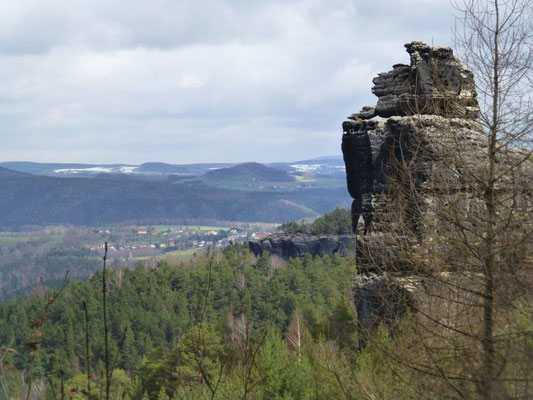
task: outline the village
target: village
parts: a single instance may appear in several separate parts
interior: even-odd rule
[[[108,252],[113,253],[109,256],[129,258],[151,257],[161,255],[184,254],[198,249],[221,248],[234,243],[241,243],[251,240],[257,240],[265,238],[269,232],[258,232],[246,229],[234,227],[198,226],[168,226],[151,226],[119,227],[93,230],[93,243],[88,246],[92,252],[103,252],[105,240],[108,242]]]

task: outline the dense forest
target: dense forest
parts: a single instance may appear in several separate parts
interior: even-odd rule
[[[212,180],[229,180],[233,181],[238,180],[254,180],[266,182],[291,182],[295,180],[294,176],[289,175],[287,172],[274,168],[268,167],[259,163],[252,162],[241,164],[228,168],[215,169],[206,173],[205,178]]]
[[[377,392],[384,399],[408,399],[421,396],[420,388],[411,381],[430,360],[432,355],[419,341],[419,325],[407,314],[393,325],[380,325],[370,340],[361,346],[356,315],[349,299],[356,266],[353,258],[307,256],[286,261],[265,253],[261,258],[252,257],[245,245],[232,245],[218,252],[195,256],[175,266],[161,261],[155,268],[140,264],[137,268],[99,271],[86,282],[68,278],[56,289],[36,288],[32,296],[10,300],[0,306],[0,391],[2,398],[47,399],[53,400],[107,398],[106,389],[109,381],[109,399],[318,399],[370,399]],[[509,360],[501,374],[508,377],[506,391],[516,390],[533,378],[529,365],[530,351],[517,351],[508,355]],[[420,386],[429,386],[453,399],[453,389],[438,376],[426,371]],[[533,329],[530,317],[517,311],[507,322],[525,332]],[[516,343],[521,348],[531,348],[531,336],[517,336]],[[476,382],[464,380],[460,387],[474,390]],[[451,365],[457,366],[453,349],[448,353]]]
[[[133,230],[122,226],[113,228],[112,233],[104,234],[104,230],[100,235],[97,229],[78,227],[50,227],[42,231],[33,231],[26,234],[0,236],[0,303],[12,297],[29,293],[42,276],[45,285],[55,287],[59,285],[66,269],[69,268],[69,278],[86,279],[101,267],[99,252],[88,249],[95,244],[101,244],[106,240],[112,243],[125,242],[125,232]],[[336,209],[310,222],[302,221],[285,223],[277,228],[286,233],[304,232],[318,234],[336,234],[349,232],[351,228],[350,213],[347,209]],[[125,250],[114,254],[109,263],[112,269],[128,266],[133,266],[137,263],[145,261],[155,256],[149,252],[139,253],[139,258],[133,257],[132,250]],[[211,236],[195,235],[187,239],[180,239],[186,244],[188,240],[211,240]],[[152,241],[156,242],[166,238],[164,234],[160,236],[142,237],[147,242]],[[223,230],[216,235],[218,239],[223,238]],[[163,249],[172,251],[172,247]]]
[[[281,224],[278,229],[284,233],[290,234],[301,233],[311,233],[316,235],[327,234],[344,234],[352,232],[351,212],[349,210],[341,208],[336,208],[336,209],[316,219],[311,223],[304,220],[300,221],[294,221]]]
[[[46,286],[54,286],[59,285],[65,272],[64,268],[69,267],[69,276],[81,279],[85,279],[100,267],[100,258],[86,249],[68,249],[58,248],[46,249],[40,248],[30,251],[21,250],[17,253],[4,253],[0,247],[0,256],[4,259],[0,266],[0,302],[18,294],[28,293],[34,285],[38,283],[40,277],[44,278]],[[34,245],[31,242],[28,246]]]
[[[110,355],[113,370],[113,398],[198,398],[204,398],[212,389],[206,383],[216,379],[220,394],[245,390],[255,398],[326,398],[320,392],[340,390],[331,380],[324,386],[310,386],[308,381],[318,370],[308,350],[327,352],[334,351],[343,359],[342,349],[353,351],[357,346],[355,319],[346,299],[355,267],[352,259],[335,257],[292,259],[288,262],[265,255],[257,260],[242,245],[234,245],[220,253],[198,256],[180,265],[161,263],[154,269],[139,266],[134,270],[125,269],[108,272],[107,310],[109,319]],[[34,388],[45,387],[49,398],[60,395],[61,387],[72,395],[86,390],[86,369],[88,365],[93,395],[101,388],[105,361],[104,328],[102,318],[102,272],[98,272],[88,281],[68,280],[62,289],[37,291],[31,298],[12,300],[0,306],[0,343],[9,348],[4,365],[4,384],[13,398],[26,390],[28,382],[33,382]],[[85,323],[84,304],[87,308],[87,333]],[[88,349],[84,340],[88,332]]]

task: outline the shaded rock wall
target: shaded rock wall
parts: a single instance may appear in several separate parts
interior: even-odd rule
[[[370,273],[357,275],[353,284],[352,300],[357,310],[358,316],[358,325],[366,328],[360,331],[360,344],[363,346],[380,324],[385,324],[393,333],[399,319],[404,316],[410,311],[413,300],[413,296],[412,292],[413,288],[412,282],[391,277],[381,274]]]
[[[427,184],[429,176],[438,172],[439,166],[446,158],[448,152],[453,151],[459,146],[470,147],[465,156],[473,159],[484,157],[486,139],[479,124],[475,120],[479,113],[473,74],[453,54],[452,49],[445,47],[431,47],[422,42],[415,41],[405,45],[411,61],[410,65],[396,64],[391,71],[379,74],[374,80],[373,92],[378,98],[377,106],[365,106],[361,112],[351,115],[348,121],[343,122],[342,151],[345,163],[348,190],[353,199],[352,206],[352,232],[366,234],[372,230],[379,232],[379,222],[389,224],[394,222],[385,218],[385,209],[402,195],[404,213],[402,217],[408,221],[416,236],[417,226],[423,222],[424,203],[432,194],[428,193],[425,199],[410,197],[409,192],[418,192]],[[414,185],[416,191],[408,190],[407,185]],[[371,119],[377,116],[387,119]]]
[[[441,164],[452,157],[458,141],[464,149],[462,156],[464,161],[469,161],[473,164],[485,158],[487,142],[479,124],[475,120],[429,115],[415,115],[411,116],[396,116],[385,119],[347,121],[343,122],[342,150],[345,163],[348,190],[353,199],[352,206],[352,227],[354,233],[381,232],[384,223],[389,232],[391,220],[386,217],[386,209],[391,207],[391,202],[399,203],[401,199],[405,204],[403,218],[409,221],[415,234],[419,224],[423,223],[424,215],[420,215],[424,208],[424,204],[439,188],[428,187],[431,185],[429,177],[444,171]],[[413,191],[405,187],[413,184],[417,194],[424,192],[424,197],[410,197]],[[395,209],[395,219],[399,214],[400,206]],[[446,181],[449,185],[455,177],[451,177]]]

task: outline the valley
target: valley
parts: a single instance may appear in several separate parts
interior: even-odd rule
[[[344,178],[337,175],[341,159],[336,158],[333,164],[314,162],[313,170],[302,172],[287,165],[268,166],[256,163],[248,163],[221,168],[219,164],[203,164],[199,166],[174,166],[155,164],[145,173],[116,173],[123,166],[107,170],[105,166],[22,163],[0,163],[0,198],[0,202],[3,212],[0,216],[0,227],[7,231],[13,227],[59,225],[94,226],[102,224],[217,224],[221,221],[280,223],[305,218],[314,218],[337,207],[346,207],[349,203],[349,197],[344,186]],[[184,175],[175,173],[178,167],[190,172]],[[193,175],[191,171],[204,174]]]
[[[51,226],[29,230],[7,231],[0,232],[0,302],[14,296],[31,294],[35,288],[42,285],[56,287],[61,281],[67,271],[70,278],[86,279],[101,267],[104,250],[104,243],[108,242],[108,258],[111,269],[132,268],[138,265],[145,265],[152,268],[159,262],[178,263],[198,254],[202,254],[211,249],[221,249],[231,244],[243,243],[261,237],[276,230],[276,225],[260,223],[252,224],[237,223],[233,225],[225,226],[185,225],[157,225],[151,226],[111,225],[99,227]]]

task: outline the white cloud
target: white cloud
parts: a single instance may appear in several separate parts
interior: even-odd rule
[[[2,137],[0,160],[24,160],[67,162],[129,162],[160,161],[179,162],[292,160],[340,152],[340,124],[345,117],[363,105],[376,102],[370,92],[372,76],[388,69],[395,63],[409,61],[402,44],[417,39],[448,45],[452,10],[445,1],[429,0],[372,1],[328,0],[269,1],[221,0],[187,1],[157,0],[149,2],[134,0],[41,1],[19,0],[0,4],[0,130]]]

